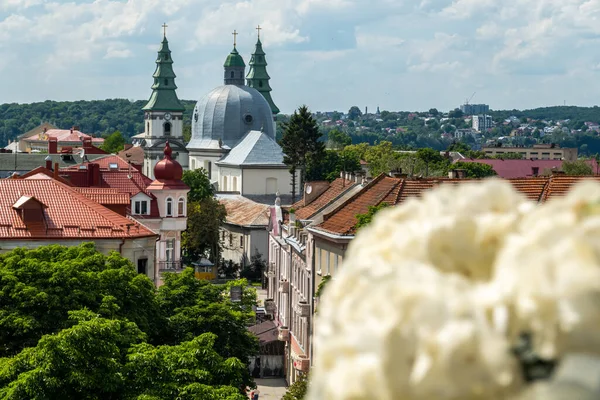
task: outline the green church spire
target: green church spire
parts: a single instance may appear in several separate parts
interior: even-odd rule
[[[176,93],[177,87],[175,83],[176,76],[172,68],[173,61],[171,57],[171,53],[166,36],[166,30],[167,24],[162,26],[165,30],[162,42],[158,52],[158,57],[156,61],[156,69],[153,75],[154,83],[152,86],[153,92],[148,102],[142,109],[146,111],[179,111],[183,112],[185,108],[179,100]]]
[[[262,48],[262,44],[260,40],[260,30],[262,29],[259,25],[256,29],[258,32],[258,38],[254,52],[250,61],[250,69],[246,78],[247,86],[248,86],[257,90],[262,94],[269,104],[274,115],[279,114],[279,110],[271,97],[271,87],[268,82],[271,78],[267,72],[267,60],[265,57],[265,53]]]
[[[237,37],[238,33],[234,30],[232,34],[234,37],[234,45],[233,49],[226,59],[224,66],[224,85],[236,85],[240,86],[244,85],[245,65],[244,61],[242,57],[239,53],[236,48],[237,42]]]
[[[248,75],[246,76],[247,82],[247,86],[254,88],[264,96],[271,108],[274,115],[278,114],[280,111],[272,99],[270,93],[272,89],[269,84],[270,77],[267,72],[266,68],[267,64],[265,56],[260,39],[260,26],[257,27],[258,34],[258,38],[254,52],[251,57],[249,64],[250,67]]]

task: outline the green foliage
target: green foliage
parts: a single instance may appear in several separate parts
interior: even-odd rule
[[[196,260],[202,257],[206,257],[213,262],[220,260],[221,248],[219,234],[221,225],[225,222],[226,214],[225,207],[217,200],[212,197],[208,197],[198,201],[193,201],[188,203],[187,210],[187,229],[182,235],[182,245],[186,257]]]
[[[441,156],[439,152],[434,150],[430,148],[423,148],[417,150],[416,155],[425,165],[426,171],[424,176],[429,176],[429,167],[431,164],[440,163],[444,161],[444,157]]]
[[[372,222],[372,220],[376,213],[383,209],[388,207],[388,203],[380,203],[379,205],[373,206],[369,206],[367,213],[361,214],[356,214],[357,224],[354,226],[357,231],[362,228],[366,226]]]
[[[257,253],[251,257],[251,262],[242,268],[240,275],[242,278],[246,278],[250,281],[260,281],[262,277],[264,269],[266,268],[266,264],[261,253]]]
[[[116,131],[109,135],[104,136],[105,140],[101,147],[105,151],[112,154],[115,154],[124,149],[125,139],[122,135],[120,131]]]
[[[138,274],[129,261],[115,253],[105,256],[97,252],[92,244],[88,243],[75,247],[68,248],[56,245],[43,247],[33,250],[19,249],[0,255],[0,357],[13,355],[28,347],[34,346],[43,335],[55,333],[72,325],[73,321],[68,318],[69,311],[86,308],[96,313],[103,314],[110,313],[112,318],[125,318],[135,323],[144,331],[151,334],[156,331],[162,322],[156,306],[153,283],[145,276]]]
[[[188,202],[197,202],[214,196],[214,188],[211,184],[207,171],[203,168],[184,171],[182,180],[185,184],[190,187],[190,191],[188,193]]]
[[[355,120],[360,119],[358,118],[362,116],[362,113],[359,107],[355,106],[353,106],[349,109],[348,114],[348,118],[351,120]]]
[[[330,144],[332,148],[337,149],[342,149],[346,146],[350,145],[352,142],[350,135],[337,129],[332,129],[334,130],[329,131],[327,137]]]
[[[506,160],[511,159],[523,159],[523,155],[519,153],[513,152],[507,152],[509,153],[499,154],[491,158]]]
[[[578,176],[593,175],[593,169],[589,162],[585,160],[577,160],[572,162],[567,161],[563,161],[562,168],[563,172],[567,175]]]
[[[331,182],[340,176],[340,171],[351,172],[361,171],[360,160],[356,154],[356,153],[348,151],[325,150],[321,156],[315,159],[315,157],[311,156],[307,159],[307,165],[306,180],[311,181],[326,180]]]
[[[368,147],[364,156],[365,160],[368,164],[370,172],[374,177],[382,173],[387,173],[398,168],[398,155],[394,150],[391,142],[387,141],[383,141],[377,145]]]
[[[245,280],[217,285],[195,279],[193,270],[188,268],[181,274],[164,274],[164,284],[157,291],[147,277],[134,271],[130,263],[115,253],[105,256],[96,252],[90,243],[71,248],[49,246],[31,250],[17,249],[0,256],[0,336],[2,356],[0,360],[0,398],[19,400],[65,399],[220,399],[245,400],[240,388],[253,385],[247,366],[247,360],[258,352],[258,341],[246,330],[246,322],[253,317],[252,305],[256,303],[256,290],[248,288]],[[230,285],[242,286],[242,302],[234,303],[228,297]]]
[[[191,124],[187,123],[188,124],[184,124],[182,131],[183,140],[186,144],[190,142],[192,134],[191,129]]]
[[[289,121],[284,126],[283,136],[280,143],[284,154],[284,163],[290,167],[290,173],[301,168],[301,183],[306,182],[306,175],[307,159],[318,159],[323,155],[325,147],[323,142],[320,141],[322,135],[315,120],[308,109],[304,104],[292,115]]]
[[[457,162],[452,165],[451,169],[461,169],[465,170],[467,178],[483,178],[497,175],[491,166],[487,164],[475,162]]]
[[[331,275],[326,275],[324,276],[323,276],[315,293],[315,297],[321,297],[328,283],[331,279],[332,278]]]
[[[308,375],[301,375],[288,389],[286,393],[281,400],[304,400],[308,392],[309,379]]]

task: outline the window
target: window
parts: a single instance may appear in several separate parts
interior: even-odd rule
[[[259,80],[259,87],[261,87],[262,89],[263,85],[262,80]]]
[[[180,198],[178,201],[178,216],[185,216],[185,200],[184,198]]]
[[[231,71],[230,76],[231,79],[235,78],[234,77],[234,71]]]
[[[150,125],[148,121],[147,123],[147,127],[146,131],[149,132],[150,130]]]
[[[164,81],[164,85],[168,85],[168,79],[165,78]]]
[[[243,79],[244,78],[243,73],[243,71],[240,71],[240,75],[239,73],[240,77],[240,79]]]
[[[168,239],[166,242],[166,254],[165,252],[167,262],[173,262],[174,260],[174,255],[175,239]]]
[[[244,237],[242,234],[240,237],[240,248],[243,248],[244,246]]]
[[[213,271],[213,267],[211,266],[196,266],[195,268],[195,272],[200,273],[212,273]]]
[[[147,215],[148,213],[148,202],[144,200],[140,200],[142,201],[135,201],[134,204],[134,215]]]
[[[191,159],[191,169],[194,170],[195,168],[195,159]]]
[[[233,236],[231,232],[229,235],[229,245],[230,247],[233,246]]]
[[[137,264],[137,270],[139,274],[147,274],[147,264],[148,260],[144,258],[145,259],[138,259]]]
[[[225,191],[229,190],[228,189],[228,185],[227,176],[223,176],[223,186],[222,190]]]
[[[165,136],[169,136],[171,133],[171,123],[168,123],[168,122],[164,124],[164,134]]]
[[[208,176],[210,180],[212,177],[212,165],[210,161],[208,163]]]
[[[167,198],[166,203],[166,216],[173,216],[173,199],[169,198]]]

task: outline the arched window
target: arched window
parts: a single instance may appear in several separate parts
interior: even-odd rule
[[[168,87],[168,80],[166,77],[164,80],[164,85],[167,85]]]
[[[147,132],[149,132],[150,128],[150,125],[148,121],[147,124],[147,130],[146,128]]]
[[[234,71],[231,71],[230,76],[232,80],[234,77]]]
[[[169,198],[166,199],[166,216],[170,216],[169,217],[173,216],[173,199],[169,197]]]
[[[240,71],[240,75],[239,73],[240,77],[240,79],[243,79],[244,78],[243,73],[243,71]]]
[[[227,187],[228,182],[227,180],[227,176],[223,176],[223,186],[222,190],[224,191],[228,191],[228,185]]]
[[[262,80],[260,80],[259,83],[259,87],[261,87],[262,89],[263,85]]]
[[[190,160],[191,170],[193,170],[195,169],[195,159],[192,159]]]
[[[182,196],[178,201],[178,216],[185,216],[185,200]]]
[[[165,136],[169,136],[171,133],[171,123],[168,123],[168,122],[164,124],[164,134]]]
[[[232,180],[232,191],[236,192],[237,190],[238,192],[237,186],[238,188],[238,181],[237,177],[233,177]]]

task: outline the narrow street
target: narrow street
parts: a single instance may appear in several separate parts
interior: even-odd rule
[[[254,379],[260,392],[259,400],[265,399],[274,400],[280,400],[286,392],[287,389],[283,378],[269,378],[265,379]]]

